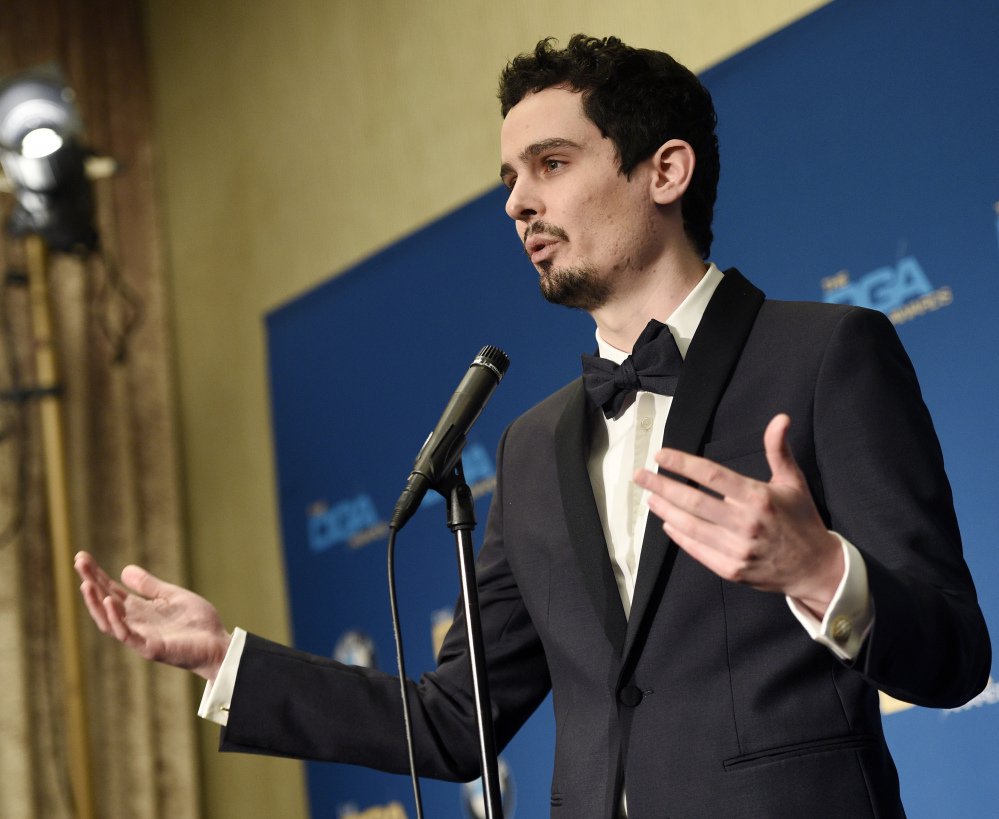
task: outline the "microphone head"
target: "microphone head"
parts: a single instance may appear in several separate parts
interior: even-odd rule
[[[507,354],[498,348],[490,345],[485,345],[472,362],[473,365],[478,365],[486,367],[493,371],[497,377],[497,381],[501,380],[509,367],[509,358]]]

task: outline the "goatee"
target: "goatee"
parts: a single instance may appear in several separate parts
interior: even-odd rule
[[[595,269],[589,266],[558,268],[546,261],[538,265],[541,271],[539,282],[541,292],[545,299],[552,303],[588,311],[592,311],[606,304],[610,296],[610,286],[600,278]]]

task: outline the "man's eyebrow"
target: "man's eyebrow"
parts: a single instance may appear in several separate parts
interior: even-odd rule
[[[579,144],[567,138],[555,137],[529,144],[520,154],[519,159],[525,164],[531,159],[536,157],[541,154],[554,149],[561,148],[580,148]],[[515,170],[509,163],[502,163],[500,170],[500,178],[504,179]]]
[[[564,147],[579,148],[580,146],[572,140],[565,138],[554,137],[528,145],[521,153],[519,158],[526,163],[529,159],[551,150]]]

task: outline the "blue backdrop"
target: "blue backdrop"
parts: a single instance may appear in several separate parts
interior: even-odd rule
[[[999,116],[995,88],[999,71],[999,8],[994,1],[839,0],[703,74],[719,112],[722,171],[713,259],[722,267],[736,265],[771,297],[839,301],[868,305],[890,314],[915,364],[942,441],[971,565],[990,625],[999,622],[999,557],[993,547],[999,501],[996,431],[999,269]],[[469,438],[464,464],[484,522],[493,478],[493,450],[508,421],[578,373],[578,354],[595,346],[589,317],[545,304],[503,209],[505,192],[498,188],[267,316],[281,522],[297,647],[395,670],[384,574],[386,522],[417,450],[479,347],[491,343],[510,353],[511,369]],[[910,817],[995,816],[999,787],[992,758],[999,733],[999,689],[991,686],[962,710],[935,711],[884,700],[885,723]],[[397,558],[407,657],[412,675],[432,667],[436,641],[449,621],[457,590],[453,541],[444,524],[443,503],[429,500],[402,533]],[[309,794],[314,816],[411,816],[408,779],[344,766],[309,764]],[[506,815],[537,816],[548,810],[552,736],[550,706],[544,706],[504,754],[511,801]],[[474,816],[470,792],[452,784],[424,782],[427,816]],[[453,251],[457,234],[465,254]]]

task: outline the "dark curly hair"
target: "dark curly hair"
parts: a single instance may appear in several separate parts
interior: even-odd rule
[[[500,74],[499,96],[503,117],[528,94],[554,86],[565,86],[581,93],[584,113],[617,148],[621,173],[627,175],[669,139],[682,139],[690,144],[696,156],[695,171],[681,204],[685,232],[704,259],[709,255],[713,237],[711,226],[720,168],[715,113],[710,94],[693,73],[664,52],[632,48],[615,37],[596,38],[577,33],[564,49],[558,49],[554,37],[541,40],[532,52],[521,54],[510,61]]]

